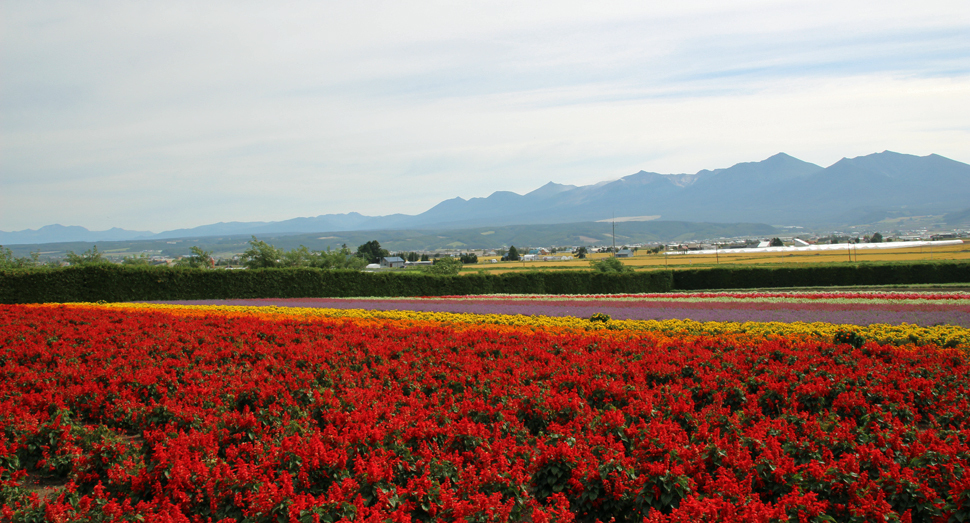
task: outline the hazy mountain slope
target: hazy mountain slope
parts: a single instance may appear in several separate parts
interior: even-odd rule
[[[964,225],[970,225],[970,209],[966,209],[958,212],[950,213],[946,214],[943,218],[946,224],[953,226]]]
[[[37,231],[0,232],[0,244],[109,240],[145,236],[171,238],[250,234],[291,234],[333,231],[494,227],[521,224],[546,224],[573,223],[631,216],[660,216],[664,220],[733,223],[739,222],[813,226],[835,226],[867,223],[875,217],[893,215],[939,215],[965,210],[970,199],[970,166],[935,154],[922,157],[887,151],[855,158],[845,158],[826,168],[780,153],[759,162],[741,163],[728,168],[672,175],[642,171],[616,180],[578,187],[551,182],[525,195],[500,190],[484,198],[455,198],[444,201],[417,215],[364,216],[358,213],[320,215],[275,222],[222,222],[193,228],[168,231],[159,234],[115,229],[95,233],[80,227],[47,226]]]
[[[163,232],[153,236],[159,238],[171,238],[247,234],[288,233],[313,232],[335,230],[367,230],[386,226],[385,222],[404,215],[396,215],[377,217],[366,216],[353,212],[354,213],[322,215],[315,217],[303,217],[277,222],[239,222],[219,223],[187,229],[180,229]]]
[[[894,209],[909,209],[914,213],[941,214],[965,208],[970,198],[970,166],[936,155],[922,157],[886,152],[842,160],[819,172],[793,183],[789,190],[798,197],[787,213],[792,220],[812,220],[816,223],[852,223],[865,214]]]
[[[610,182],[556,191],[539,200],[507,193],[500,199],[497,193],[485,199],[449,200],[408,222],[411,226],[454,226],[501,225],[517,223],[566,223],[581,220],[599,220],[613,217],[659,215],[666,220],[820,225],[831,224],[849,224],[862,217],[907,207],[929,213],[940,214],[961,209],[970,198],[970,166],[935,155],[923,157],[886,152],[852,159],[844,159],[826,169],[781,153],[760,162],[742,163],[726,169],[700,172],[690,177],[641,172]]]
[[[13,244],[32,244],[77,241],[111,241],[130,240],[145,237],[151,237],[154,233],[147,231],[131,231],[117,228],[113,228],[105,231],[91,231],[81,226],[66,226],[55,224],[42,227],[36,230],[29,229],[15,232],[6,232],[0,231],[0,245]]]
[[[674,219],[716,221],[760,221],[776,223],[787,211],[794,196],[791,192],[791,184],[824,170],[820,166],[799,160],[783,153],[779,153],[763,161],[742,163],[729,168],[698,173],[697,181],[679,193],[668,205],[661,214],[666,218]]]

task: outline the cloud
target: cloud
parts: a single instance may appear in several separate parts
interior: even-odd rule
[[[939,153],[965,162],[970,96],[970,12],[963,2],[787,2],[687,2],[658,6],[637,2],[592,6],[584,3],[430,2],[290,3],[272,6],[262,3],[4,3],[0,10],[0,113],[1,230],[34,228],[51,223],[158,230],[232,220],[276,220],[335,212],[418,213],[445,198],[485,196],[496,190],[529,191],[547,182],[590,183],[642,170],[688,172],[762,159],[781,150],[817,164],[888,149],[915,154]]]

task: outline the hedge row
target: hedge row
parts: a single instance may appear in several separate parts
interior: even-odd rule
[[[735,267],[677,270],[673,276],[673,289],[683,291],[782,287],[853,286],[927,284],[938,284],[970,282],[970,262],[927,262],[909,263],[891,262],[887,263],[866,263],[772,267]]]
[[[110,265],[56,269],[24,269],[0,271],[0,303],[20,303],[214,299],[261,298],[466,295],[479,294],[602,294],[755,288],[953,283],[970,282],[970,263],[962,262],[846,264],[791,267],[733,267],[610,274],[587,271],[545,271],[513,272],[497,275],[437,276],[422,274],[385,272],[372,273],[310,269],[208,270]]]
[[[671,274],[663,271],[616,274],[570,271],[523,272],[494,275],[440,276],[386,272],[332,271],[316,269],[205,270],[156,267],[126,267],[117,264],[57,269],[27,269],[0,271],[0,303],[20,303],[170,300],[260,298],[463,295],[504,293],[511,294],[598,294],[664,292],[671,290]]]

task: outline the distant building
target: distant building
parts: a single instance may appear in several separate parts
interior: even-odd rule
[[[633,257],[633,252],[630,250],[626,249],[622,249],[617,252],[616,255],[617,258],[628,258]]]
[[[381,259],[380,264],[380,268],[401,268],[405,267],[405,261],[402,257],[393,256],[391,257],[385,257]]]
[[[417,261],[415,262],[405,262],[405,267],[418,266],[429,266],[433,265],[433,261]]]

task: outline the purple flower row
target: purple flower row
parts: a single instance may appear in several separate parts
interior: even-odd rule
[[[380,310],[407,310],[425,312],[589,317],[593,313],[604,313],[615,319],[655,320],[688,319],[699,321],[744,322],[823,322],[837,324],[867,325],[876,323],[891,324],[907,323],[921,326],[952,325],[970,328],[970,313],[965,306],[950,307],[943,305],[874,305],[859,307],[847,304],[721,303],[675,303],[668,301],[618,302],[612,301],[535,301],[531,302],[486,300],[404,300],[400,299],[380,300],[365,300],[322,298],[294,298],[290,299],[256,299],[161,302],[166,303],[212,305],[269,306]]]

